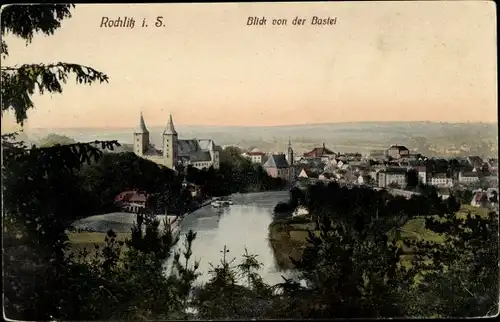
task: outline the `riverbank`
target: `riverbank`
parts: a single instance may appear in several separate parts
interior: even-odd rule
[[[69,232],[68,235],[70,245],[69,252],[76,254],[85,249],[91,253],[91,255],[95,253],[98,247],[105,245],[105,240],[106,232],[80,231],[82,232]],[[187,216],[200,209],[210,204],[215,198],[210,198],[198,204],[198,206],[192,209],[188,212],[183,215],[183,217]],[[130,237],[130,232],[115,232],[117,236],[116,239],[118,241],[124,241]],[[182,225],[182,222],[179,224]]]
[[[269,243],[276,259],[276,263],[279,269],[284,271],[295,268],[290,258],[297,260],[301,258],[303,251],[307,244],[308,230],[318,233],[315,229],[315,224],[309,219],[300,217],[283,219],[274,220],[269,226]],[[397,245],[403,249],[404,253],[401,257],[400,264],[407,268],[411,268],[412,249],[406,246],[404,240],[425,240],[434,243],[443,243],[443,236],[430,230],[425,227],[425,217],[410,219],[399,231],[400,240],[396,241]],[[456,214],[457,218],[465,218],[469,212],[474,216],[487,216],[487,210],[480,208],[464,205]],[[388,236],[390,240],[394,240],[396,234],[392,232]]]
[[[276,219],[269,226],[269,234],[268,239],[272,250],[276,260],[277,267],[283,271],[289,270],[294,268],[290,257],[298,261],[302,256],[303,251],[307,244],[308,230],[315,231],[315,224],[308,218],[304,218],[298,217],[299,218]]]

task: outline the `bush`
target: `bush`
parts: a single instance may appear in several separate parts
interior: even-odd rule
[[[290,203],[286,202],[280,202],[275,206],[274,211],[276,214],[280,214],[288,212],[292,212],[294,209],[294,208]]]

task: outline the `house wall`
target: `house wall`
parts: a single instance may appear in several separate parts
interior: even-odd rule
[[[277,177],[278,177],[284,180],[290,180],[290,173],[289,168],[281,168],[277,169],[276,170]]]
[[[290,167],[289,170],[289,176],[288,180],[290,181],[294,181],[296,177],[295,169],[294,167]]]
[[[393,158],[397,159],[403,157],[409,156],[409,151],[405,150],[400,150],[396,148],[389,148],[387,151],[387,155]]]
[[[385,174],[386,182],[385,181],[386,186],[390,185],[391,183],[395,183],[401,186],[401,187],[405,187],[407,182],[406,181],[406,175],[397,173],[398,174],[390,173],[387,173]]]
[[[144,158],[151,161],[156,163],[160,165],[167,166],[166,161],[162,156],[144,156]]]
[[[144,152],[147,148],[149,144],[149,133],[134,133],[134,139],[133,143],[134,147],[134,153],[140,156],[142,156]]]
[[[477,182],[479,181],[479,177],[475,176],[463,176],[461,172],[460,172],[458,177],[458,181],[461,183],[472,183]]]
[[[189,164],[198,169],[209,168],[213,165],[213,162],[209,161],[202,161],[198,162],[189,162]]]
[[[266,173],[267,171],[268,175],[274,178],[277,178],[278,174],[277,173],[277,169],[275,168],[266,168]]]
[[[430,184],[436,186],[450,187],[453,186],[453,179],[451,178],[431,178],[430,180]]]
[[[378,187],[383,188],[387,187],[386,186],[386,173],[382,172],[379,172],[378,175]]]
[[[178,159],[178,140],[177,135],[172,135],[166,134],[168,135],[163,135],[163,157],[165,160],[163,164],[169,168],[174,169],[177,161]]]
[[[210,150],[210,154],[212,159],[214,169],[219,169],[220,167],[220,155],[219,151],[215,150]]]
[[[429,183],[428,182],[427,173],[426,171],[419,171],[418,173],[418,177],[421,182],[425,184]]]
[[[308,178],[308,177],[305,171],[303,170],[302,169],[298,176],[300,178]]]

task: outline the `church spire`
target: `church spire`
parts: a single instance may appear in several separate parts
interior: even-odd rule
[[[149,131],[148,131],[144,120],[142,111],[141,110],[140,117],[140,122],[139,131],[136,133],[149,133]]]
[[[294,152],[292,146],[290,136],[289,138],[288,148],[287,155],[287,160],[290,166],[293,165],[294,160]]]
[[[177,135],[177,133],[174,126],[173,121],[172,115],[170,113],[169,120],[165,129],[163,133],[165,135]]]

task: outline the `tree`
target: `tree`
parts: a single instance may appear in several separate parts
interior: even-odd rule
[[[4,266],[4,288],[6,295],[6,315],[15,319],[44,320],[53,317],[64,318],[73,305],[67,303],[67,298],[74,298],[64,289],[73,287],[71,274],[75,272],[71,267],[65,255],[68,239],[65,231],[68,223],[65,217],[74,209],[71,203],[75,201],[68,197],[68,185],[75,177],[75,170],[80,169],[82,163],[96,161],[102,153],[98,147],[112,149],[119,144],[115,141],[87,143],[75,143],[44,148],[33,147],[29,149],[21,142],[16,142],[16,134],[4,134],[2,138],[3,162],[2,167],[4,222],[4,235],[8,241],[3,247],[9,256],[4,257],[7,261]],[[27,111],[34,107],[31,97],[37,92],[62,93],[62,86],[71,74],[75,74],[77,83],[107,82],[108,76],[89,67],[73,64],[55,63],[53,64],[26,64],[16,67],[2,65],[1,70],[2,85],[1,90],[1,114],[11,109],[15,113],[16,121],[22,125],[27,117]],[[9,6],[2,9],[1,29],[2,37],[1,50],[4,57],[8,55],[8,48],[4,36],[9,33],[22,38],[29,44],[35,33],[40,32],[50,36],[60,25],[60,21],[71,16],[70,11],[71,5],[28,5],[26,6]]]
[[[465,219],[458,219],[454,213],[447,213],[426,220],[426,228],[443,235],[445,240],[438,245],[421,242],[409,242],[420,250],[420,254],[415,254],[412,262],[415,268],[426,271],[419,288],[415,290],[417,298],[421,298],[422,304],[426,306],[425,315],[431,315],[439,317],[457,317],[490,316],[498,314],[498,293],[499,289],[498,266],[490,263],[498,263],[498,216],[492,211],[485,217],[469,213]]]
[[[417,187],[419,182],[419,178],[418,173],[415,169],[411,169],[407,171],[406,175],[407,183],[407,187],[411,189],[413,189]]]
[[[473,196],[473,192],[471,190],[467,189],[463,190],[459,190],[455,191],[455,193],[461,204],[470,204],[472,200]]]
[[[489,199],[490,202],[495,204],[498,203],[498,194],[496,190],[493,190]]]
[[[388,184],[388,188],[396,189],[400,189],[401,187],[398,183],[394,182],[392,182]]]
[[[323,217],[319,235],[309,232],[309,242],[300,261],[292,260],[308,283],[308,288],[302,291],[301,297],[306,303],[306,311],[290,313],[303,317],[307,316],[317,318],[382,317],[401,316],[404,309],[400,302],[397,285],[401,284],[404,273],[397,268],[400,251],[395,245],[389,243],[383,227],[375,220],[363,227],[344,221],[338,222],[334,224],[330,218]]]

